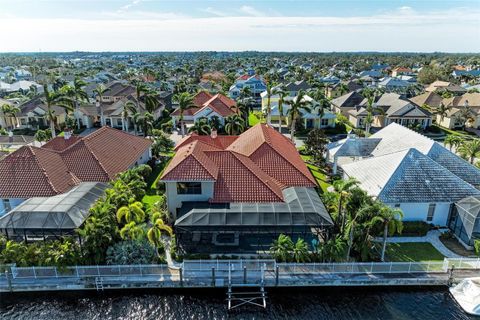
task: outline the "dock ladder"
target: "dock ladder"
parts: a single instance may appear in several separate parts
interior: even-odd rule
[[[104,291],[103,279],[100,277],[96,277],[95,280],[95,284],[97,291]]]

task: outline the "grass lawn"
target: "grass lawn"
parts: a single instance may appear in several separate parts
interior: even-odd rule
[[[327,192],[327,188],[331,186],[327,179],[327,176],[324,170],[318,167],[311,164],[307,163],[311,158],[311,156],[301,155],[302,158],[311,172],[314,177],[317,181],[318,185],[319,185],[322,192],[323,193]]]
[[[151,207],[155,203],[160,200],[161,196],[157,194],[157,188],[156,190],[157,181],[162,174],[164,169],[168,164],[173,156],[173,152],[165,155],[170,157],[170,159],[156,166],[153,170],[151,174],[146,181],[147,185],[146,195],[142,198],[142,202],[145,206],[147,208]]]
[[[473,133],[461,130],[454,130],[450,129],[434,124],[432,126],[437,128],[442,131],[447,135],[455,135],[463,137],[467,137],[472,135],[475,136],[475,134]]]
[[[258,118],[255,114],[251,112],[250,114],[249,112],[248,122],[249,120],[249,126],[253,126],[259,123],[260,123],[261,119]]]
[[[444,261],[444,256],[429,243],[419,242],[413,242],[411,243],[388,243],[386,253],[387,261],[398,262],[408,262],[431,261]]]

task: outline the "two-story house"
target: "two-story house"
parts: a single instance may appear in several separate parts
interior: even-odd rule
[[[330,217],[316,191],[316,181],[300,157],[293,143],[273,128],[264,124],[258,124],[238,136],[190,136],[177,145],[176,154],[163,172],[161,179],[165,184],[168,208],[175,220],[175,229],[179,246],[187,251],[221,252],[227,248],[229,252],[242,252],[257,253],[268,249],[273,241],[281,233],[290,235],[295,239],[302,236],[309,244],[314,239],[325,236],[333,225]]]

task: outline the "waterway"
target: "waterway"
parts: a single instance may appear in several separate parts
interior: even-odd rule
[[[268,309],[250,306],[227,312],[224,290],[144,291],[84,292],[20,294],[0,296],[0,319],[53,320],[85,320],[96,319],[100,320],[117,319],[167,319],[171,320],[202,319],[327,319],[432,319],[436,320],[473,319],[464,313],[451,297],[445,288],[414,288],[350,288],[268,289]]]

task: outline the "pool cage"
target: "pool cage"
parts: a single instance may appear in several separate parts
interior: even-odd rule
[[[480,196],[471,196],[458,201],[455,205],[449,225],[454,234],[466,245],[472,247],[475,239],[480,239]]]

